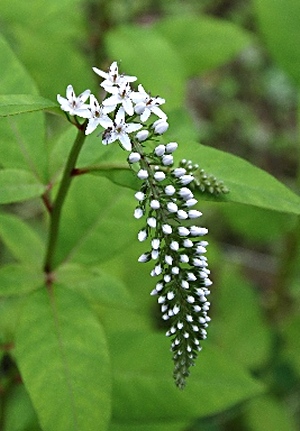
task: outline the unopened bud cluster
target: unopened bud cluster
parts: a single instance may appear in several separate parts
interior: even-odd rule
[[[166,101],[162,98],[150,96],[140,84],[135,92],[130,85],[138,78],[119,74],[117,63],[113,62],[107,73],[95,68],[93,70],[105,80],[100,85],[111,95],[100,103],[87,89],[76,98],[72,85],[67,86],[67,98],[57,97],[62,109],[70,115],[87,119],[85,134],[90,134],[99,126],[103,128],[102,143],[108,145],[118,140],[123,148],[130,152],[127,161],[140,182],[140,188],[135,194],[137,205],[133,215],[137,219],[145,218],[145,225],[138,233],[138,241],[148,241],[149,249],[138,258],[141,263],[153,261],[151,276],[157,279],[155,287],[150,294],[156,296],[161,309],[162,319],[168,323],[167,336],[171,338],[171,346],[174,364],[174,378],[178,387],[183,388],[191,367],[201,349],[200,342],[207,337],[206,329],[210,320],[208,313],[210,305],[208,298],[211,281],[209,277],[210,273],[205,255],[208,242],[203,238],[207,233],[207,229],[198,225],[198,221],[202,214],[195,207],[197,201],[193,192],[199,185],[199,176],[194,175],[199,167],[183,159],[178,167],[174,167],[174,153],[179,145],[175,142],[161,143],[158,140],[168,128],[167,116],[159,107]],[[151,121],[152,114],[157,117]],[[85,103],[89,97],[90,103]]]
[[[180,166],[185,168],[188,173],[193,174],[194,178],[193,187],[203,192],[208,192],[208,193],[217,195],[222,193],[225,194],[229,193],[229,190],[222,180],[218,180],[215,176],[211,174],[207,174],[204,169],[200,169],[198,164],[194,164],[189,160],[183,159],[180,164]]]
[[[153,150],[147,153],[139,143],[134,144],[134,152],[129,155],[128,159],[130,163],[136,163],[140,166],[136,174],[141,181],[141,188],[135,195],[138,202],[134,215],[137,219],[145,217],[145,227],[138,232],[138,240],[142,242],[148,240],[152,247],[140,256],[139,261],[143,263],[152,260],[154,265],[150,274],[157,279],[156,285],[151,294],[156,296],[161,309],[162,319],[169,322],[169,328],[165,335],[172,338],[171,347],[175,366],[174,371],[175,382],[180,388],[184,387],[186,378],[189,374],[189,368],[193,365],[198,353],[201,349],[200,341],[206,338],[207,334],[206,329],[210,320],[208,313],[210,304],[207,298],[210,293],[209,287],[212,283],[209,277],[210,273],[205,255],[208,242],[202,238],[207,234],[207,229],[198,225],[197,221],[201,216],[201,212],[194,208],[197,203],[190,186],[194,181],[194,176],[184,167],[173,168],[173,153],[177,148],[177,143],[171,142],[165,145],[160,143]]]

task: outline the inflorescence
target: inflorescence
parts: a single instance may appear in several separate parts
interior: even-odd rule
[[[201,347],[199,342],[207,337],[206,329],[210,320],[208,313],[210,304],[207,298],[210,293],[210,273],[205,255],[208,242],[202,238],[207,234],[207,229],[196,224],[202,213],[194,208],[198,201],[192,192],[206,181],[210,181],[200,169],[190,161],[182,160],[178,167],[174,167],[173,155],[179,145],[175,142],[161,143],[158,139],[168,128],[167,116],[160,107],[166,101],[160,97],[153,97],[145,91],[142,85],[138,85],[138,91],[134,91],[131,86],[137,77],[119,74],[117,62],[113,62],[107,73],[93,67],[94,72],[104,79],[100,85],[110,95],[100,103],[88,89],[76,97],[72,85],[67,86],[66,99],[58,94],[57,99],[62,109],[70,115],[87,119],[85,134],[90,134],[99,126],[103,127],[102,142],[105,146],[119,140],[121,147],[130,152],[127,159],[132,170],[140,181],[140,188],[134,195],[138,202],[134,214],[135,219],[145,218],[145,225],[138,233],[139,242],[148,241],[151,247],[137,259],[142,263],[154,261],[150,275],[157,278],[156,286],[150,294],[156,296],[161,309],[162,319],[168,323],[167,336],[171,338],[171,348],[174,364],[174,378],[177,386],[182,389]],[[223,185],[216,182],[205,187],[215,187],[217,191],[224,192]],[[155,121],[151,120],[152,115],[156,116]]]

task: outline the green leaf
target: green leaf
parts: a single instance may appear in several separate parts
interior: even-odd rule
[[[212,322],[210,330],[210,334],[215,343],[219,345],[231,358],[243,366],[254,370],[266,364],[271,352],[272,344],[272,335],[265,320],[260,306],[259,297],[256,292],[254,286],[247,282],[235,271],[226,266],[219,281],[219,288],[214,301],[216,309],[215,317]]]
[[[123,422],[121,423],[112,423],[109,428],[109,431],[183,431],[189,429],[190,422],[186,420],[186,422],[156,423],[147,424],[143,423],[139,424],[127,424]]]
[[[260,393],[262,388],[241,366],[218,350],[206,343],[205,347],[199,356],[196,366],[192,371],[187,386],[183,392],[176,388],[172,378],[172,362],[169,350],[169,340],[162,334],[140,333],[136,331],[130,332],[119,332],[108,337],[111,343],[114,376],[113,391],[113,421],[120,423],[148,423],[189,420],[195,418],[217,413]]]
[[[296,422],[292,417],[293,412],[288,410],[287,406],[267,394],[266,396],[258,397],[250,401],[247,405],[245,411],[245,422],[249,431],[264,431],[268,430],[277,431],[296,431],[298,428]]]
[[[5,398],[5,409],[3,413],[3,419],[4,426],[3,431],[42,431],[38,423],[38,420],[29,397],[23,385],[18,383],[9,390]]]
[[[294,80],[300,86],[300,28],[299,24],[300,4],[299,0],[285,0],[285,2],[269,0],[255,0],[254,5],[258,20],[259,27],[265,40],[267,46],[271,54],[277,62]]]
[[[0,117],[4,117],[42,110],[46,110],[55,109],[59,110],[57,103],[55,103],[42,97],[34,95],[16,94],[12,94],[10,95],[0,95]]]
[[[44,275],[41,271],[39,272],[34,268],[16,264],[11,264],[0,267],[0,297],[7,296],[24,294],[36,289],[44,284]]]
[[[300,340],[298,336],[299,332],[300,322],[300,317],[298,314],[292,315],[285,320],[281,326],[281,335],[284,341],[283,346],[281,353],[281,357],[285,363],[288,363],[295,371],[299,378],[300,374]]]
[[[45,127],[44,122],[44,115],[40,112],[35,112],[12,117],[0,118],[0,166],[13,169],[18,168],[32,171],[42,182],[46,180],[47,176],[47,151],[44,138]],[[2,67],[0,79],[0,94],[6,95],[17,94],[38,94],[33,80],[3,38],[0,35],[0,63]]]
[[[24,263],[27,263],[36,266],[41,266],[44,255],[44,245],[41,239],[33,229],[26,223],[14,215],[7,213],[0,213],[0,237],[3,242],[16,259]]]
[[[146,91],[151,91],[152,94],[159,95],[167,100],[166,110],[179,107],[183,104],[185,87],[184,65],[179,56],[176,49],[160,34],[152,28],[148,27],[144,28],[132,24],[127,26],[122,26],[112,30],[107,33],[105,38],[107,49],[111,58],[123,60],[120,67],[121,72],[139,77],[137,83],[142,83]]]
[[[85,33],[82,5],[81,0],[54,0],[46,3],[42,0],[36,0],[32,2],[23,2],[21,6],[19,0],[1,0],[1,15],[2,31],[13,41],[20,59],[30,72],[38,85],[40,91],[44,96],[54,100],[57,93],[63,94],[68,84],[72,83],[77,93],[82,92],[92,81],[92,71],[91,66],[88,62],[86,56],[82,54],[82,47],[86,38]]]
[[[19,169],[4,169],[0,171],[0,203],[5,204],[23,201],[27,200],[32,198],[39,197],[46,191],[46,186],[40,183],[35,176],[31,173],[27,171]]]
[[[116,186],[105,179],[93,176],[82,175],[73,180],[64,208],[61,223],[61,233],[58,243],[59,256],[56,261],[66,260],[86,265],[97,264],[110,258],[124,248],[132,241],[136,241],[136,236],[137,228],[136,221],[132,215],[134,210],[135,200],[131,191]]]
[[[211,197],[207,194],[202,194],[198,197],[209,200],[221,200],[225,202],[233,202],[246,204],[285,213],[300,214],[300,198],[283,184],[266,172],[258,168],[246,161],[234,155],[212,148],[204,146],[194,142],[190,142],[186,145],[181,145],[175,154],[176,160],[187,159],[191,159],[194,163],[198,163],[206,172],[215,176],[220,180],[224,181],[225,185],[229,188],[230,192],[224,196],[216,198]]]
[[[33,80],[26,70],[25,68],[16,56],[4,38],[0,34],[0,60],[1,66],[0,89],[0,94],[19,94],[20,92],[24,94],[37,94],[37,88]]]
[[[76,291],[84,296],[92,305],[99,304],[109,304],[123,308],[126,306],[132,305],[132,300],[123,282],[115,276],[106,273],[99,268],[95,267],[85,267],[81,265],[68,263],[59,267],[56,272],[56,279],[58,283],[75,290]]]
[[[106,178],[115,184],[118,185],[129,188],[129,189],[138,190],[140,186],[140,182],[137,177],[136,174],[129,169],[128,165],[124,164],[110,163],[101,163],[98,165],[90,166],[87,171],[88,173]]]
[[[26,387],[29,393],[44,431],[65,431],[69,429],[73,431],[103,431],[107,429],[110,413],[110,372],[108,352],[102,327],[81,296],[70,290],[52,286],[50,290],[40,290],[30,295],[22,313],[16,333],[16,360]]]
[[[229,61],[248,45],[252,42],[251,35],[241,28],[230,22],[210,17],[186,15],[167,18],[158,21],[153,27],[162,34],[171,44],[180,56],[185,67],[187,76],[191,76],[196,75],[217,67]]]

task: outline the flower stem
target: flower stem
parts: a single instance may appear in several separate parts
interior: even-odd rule
[[[86,136],[84,132],[86,124],[85,123],[78,128],[78,132],[65,167],[62,180],[50,214],[50,225],[47,250],[44,267],[44,271],[48,274],[53,270],[54,262],[55,251],[58,237],[61,214],[62,208],[68,191],[72,180],[72,173],[76,163],[79,154],[83,144]]]

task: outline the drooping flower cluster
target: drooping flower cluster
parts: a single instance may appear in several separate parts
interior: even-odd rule
[[[101,104],[88,89],[76,97],[72,85],[67,88],[67,98],[56,96],[62,109],[72,115],[87,119],[85,134],[90,134],[99,126],[103,128],[102,143],[108,145],[118,140],[123,148],[130,152],[127,159],[132,170],[140,181],[140,189],[134,194],[138,203],[134,213],[135,219],[146,218],[145,226],[138,232],[138,241],[148,241],[152,246],[138,258],[143,263],[153,260],[153,266],[150,275],[157,278],[155,287],[150,294],[156,296],[161,309],[162,319],[168,323],[167,337],[171,337],[171,346],[174,364],[174,378],[178,387],[183,388],[191,366],[201,349],[200,341],[206,338],[209,319],[208,312],[210,304],[207,298],[210,293],[209,287],[212,283],[209,277],[210,273],[205,255],[208,242],[202,238],[207,234],[207,229],[198,225],[197,221],[201,216],[201,212],[193,207],[198,203],[192,191],[199,186],[198,180],[194,173],[199,167],[183,159],[178,167],[174,167],[173,155],[179,145],[175,142],[162,143],[157,140],[168,128],[167,116],[160,107],[166,101],[160,97],[151,97],[140,84],[136,92],[131,86],[136,77],[119,74],[117,63],[113,62],[107,73],[96,68],[92,69],[105,80],[100,84],[109,95]],[[155,114],[155,120],[150,121]],[[89,104],[85,103],[89,97]]]

